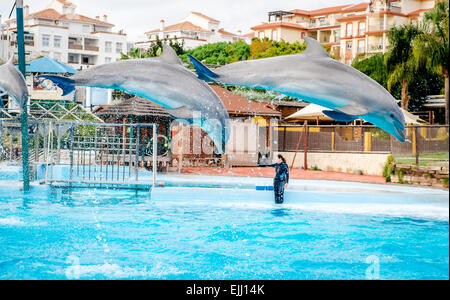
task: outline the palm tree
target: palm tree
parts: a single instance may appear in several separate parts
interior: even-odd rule
[[[445,83],[445,99],[446,103],[445,118],[446,123],[449,124],[449,0],[439,1],[435,4],[435,8],[425,13],[424,22],[422,23],[423,29],[423,33],[418,36],[414,42],[414,46],[413,51],[415,59],[421,66],[426,66],[431,69],[437,70],[444,77]]]
[[[389,92],[393,86],[397,84],[401,84],[401,107],[406,110],[408,110],[410,96],[408,90],[409,85],[413,81],[415,73],[417,70],[417,63],[413,54],[413,40],[419,35],[420,31],[418,27],[414,25],[400,25],[402,26],[392,28],[388,33],[388,37],[390,45],[390,49],[385,56],[385,62],[388,72],[388,78],[387,85]]]

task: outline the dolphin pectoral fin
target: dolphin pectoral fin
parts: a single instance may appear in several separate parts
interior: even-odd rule
[[[194,112],[186,107],[184,106],[174,109],[168,109],[169,114],[175,118],[178,119],[187,120],[185,121],[192,120],[194,116]],[[191,125],[192,122],[193,121],[189,121]]]
[[[41,75],[37,77],[40,78],[44,78],[49,80],[53,82],[55,85],[63,90],[63,92],[62,96],[65,96],[71,93],[75,90],[74,81],[75,80],[66,77],[51,75]]]
[[[177,55],[173,48],[170,45],[166,44],[162,44],[163,52],[159,57],[161,60],[169,64],[182,64],[180,59]]]
[[[354,116],[362,116],[367,114],[368,112],[367,108],[366,108],[362,106],[350,105],[346,105],[348,106],[338,107],[334,107],[335,110],[339,112],[343,113],[347,115]]]
[[[328,110],[323,110],[325,111],[322,111],[325,115],[339,122],[348,122],[353,121],[359,118],[359,117],[352,116],[341,112]]]
[[[307,46],[304,52],[300,53],[303,55],[314,57],[319,57],[330,58],[329,54],[327,52],[323,46],[315,39],[310,37],[304,37]]]
[[[198,60],[190,55],[188,55],[189,58],[193,64],[195,68],[199,79],[206,81],[216,81],[213,79],[221,77],[219,75],[213,72],[209,69],[203,64]]]

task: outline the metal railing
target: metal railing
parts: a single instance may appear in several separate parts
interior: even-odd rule
[[[156,182],[158,146],[158,140],[153,138],[157,135],[158,124],[117,124],[66,122],[56,122],[52,121],[42,122],[30,121],[29,128],[30,161],[38,165],[45,165],[45,177],[42,181],[49,184],[57,183],[70,184],[74,183],[108,185],[153,186]],[[0,125],[1,140],[0,147],[0,161],[10,165],[18,164],[22,159],[19,140],[20,132],[20,124],[11,121],[7,121]],[[69,173],[63,176],[55,176],[56,170],[56,165],[69,165]],[[139,178],[139,172],[144,166],[152,169],[152,178]]]
[[[309,152],[359,152],[363,153],[372,152],[391,153],[395,155],[415,155],[438,153],[449,153],[449,125],[407,126],[405,131],[407,142],[402,143],[382,130],[374,126],[357,125],[355,126],[329,126],[307,125],[307,135],[303,135],[302,140],[307,136],[308,140],[307,148]],[[286,125],[273,127],[273,136],[277,136],[277,143],[273,143],[276,147],[275,151],[284,152],[295,152],[300,138],[305,130],[303,125]]]

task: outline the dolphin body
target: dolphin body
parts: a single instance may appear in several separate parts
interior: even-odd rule
[[[19,71],[13,63],[13,55],[6,64],[0,65],[0,96],[7,94],[13,98],[19,105],[21,110],[23,110],[27,102],[29,96],[27,87],[25,79],[23,75]]]
[[[120,90],[145,98],[159,104],[168,109],[170,114],[179,121],[186,124],[197,124],[210,136],[216,147],[216,152],[220,154],[225,153],[225,146],[229,138],[229,115],[222,101],[207,83],[198,79],[194,73],[184,67],[173,49],[168,45],[163,44],[163,54],[155,58],[139,59],[120,61],[95,67],[81,71],[69,78],[51,75],[43,75],[39,76],[52,81],[63,90],[63,96],[73,92],[76,86],[96,87]]]
[[[405,119],[395,100],[389,92],[369,77],[355,69],[331,58],[320,43],[310,37],[305,37],[307,48],[303,53],[292,55],[233,63],[211,71],[199,61],[193,57],[189,56],[196,69],[199,78],[206,81],[213,81],[228,85],[241,86],[252,88],[271,90],[296,98],[328,108],[328,110],[322,112],[337,121],[347,122],[361,118],[377,126],[394,136],[401,142],[405,142]]]

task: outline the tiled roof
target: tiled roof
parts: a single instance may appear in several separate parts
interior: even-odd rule
[[[197,31],[210,32],[210,31],[199,26],[193,24],[190,22],[187,21],[165,27],[164,30],[165,31],[175,31],[180,30]],[[152,33],[159,32],[162,30],[158,29],[156,29],[145,33]]]
[[[237,34],[234,34],[226,31],[222,28],[218,30],[218,32],[224,35],[237,36]]]
[[[290,11],[291,12],[300,15],[311,16],[311,17],[315,16],[332,14],[337,13],[342,13],[358,11],[362,11],[366,10],[370,3],[366,2],[365,2],[357,4],[353,5],[343,5],[330,7],[314,10],[309,11],[303,10],[298,9]]]
[[[56,0],[59,2],[64,5],[69,5],[67,6],[74,5],[70,2],[65,0]]]
[[[303,26],[300,25],[295,23],[283,22],[272,22],[270,23],[265,23],[255,26],[250,29],[255,30],[257,30],[269,28],[280,27],[287,27],[305,30],[309,30]]]
[[[140,97],[134,97],[113,105],[103,105],[97,108],[95,112],[96,116],[110,116],[110,115],[123,117],[124,116],[145,116],[166,117],[170,118],[170,114],[169,114],[167,109],[158,104],[152,102],[144,98]]]
[[[246,98],[242,97],[227,90],[219,86],[213,85],[211,87],[216,93],[219,96],[228,112],[232,114],[247,115],[255,116],[262,115],[279,116],[282,114],[275,110],[269,108],[265,105],[261,103],[252,101]]]
[[[137,116],[149,116],[170,117],[168,110],[160,105],[141,97],[134,97],[113,105],[102,105],[95,110],[95,114],[99,116],[109,116],[107,115],[122,116],[132,115]],[[256,116],[260,115],[279,116],[282,114],[275,110],[268,108],[265,104],[256,102],[250,100],[232,93],[225,89],[218,86],[210,86],[216,93],[222,101],[225,107],[230,114],[247,115]]]
[[[91,18],[81,15],[76,14],[70,15],[67,14],[65,15],[58,13],[56,10],[52,9],[47,9],[40,11],[31,14],[26,18],[41,18],[57,20],[64,20],[79,21],[89,23],[93,23],[101,25],[110,26],[114,26],[114,25],[106,22]],[[11,22],[16,20],[12,19],[8,21]]]
[[[197,12],[190,12],[193,14],[203,18],[210,21],[219,23],[220,21],[217,20],[207,16],[201,13]]]
[[[358,4],[352,5],[343,9],[342,11],[345,13],[351,12],[364,11],[369,7],[370,3],[368,2],[363,2]]]

